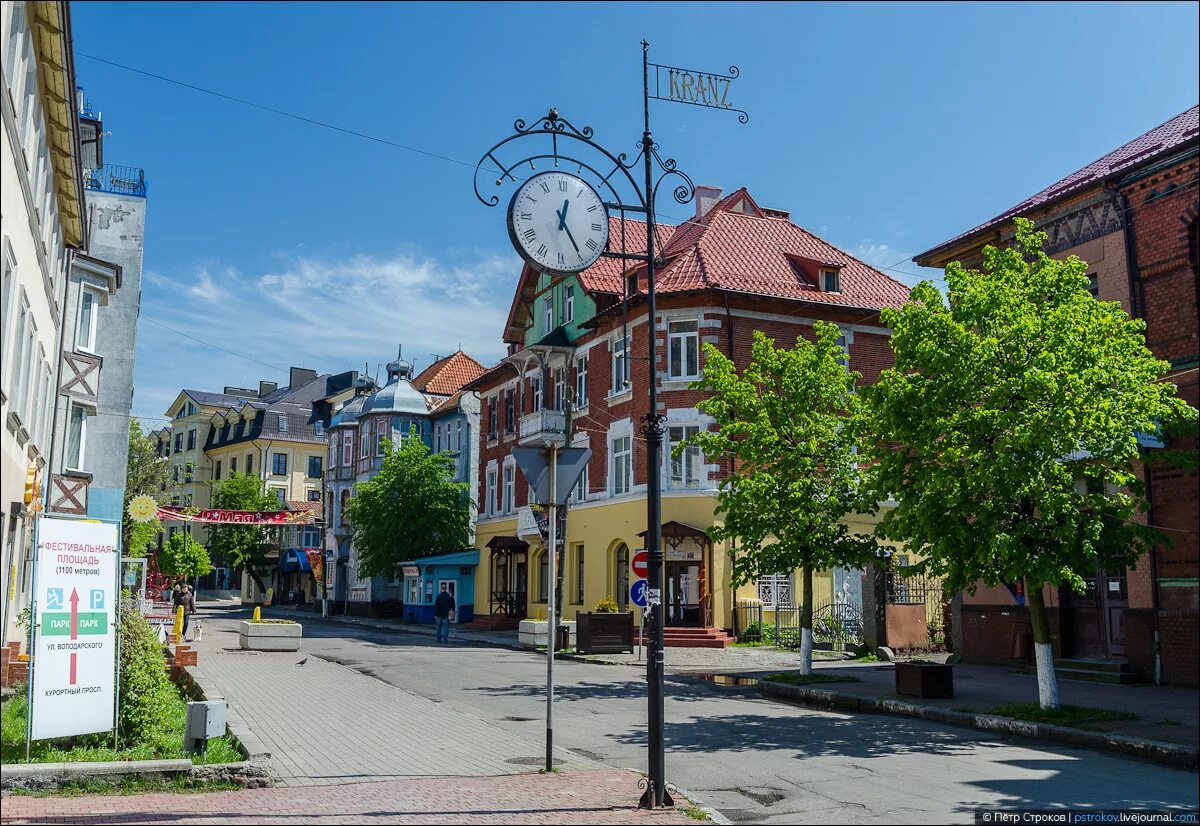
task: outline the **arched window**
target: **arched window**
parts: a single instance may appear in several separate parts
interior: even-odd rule
[[[541,602],[548,602],[548,588],[550,576],[549,571],[549,552],[543,551],[539,559],[538,592],[538,600]]]
[[[614,592],[613,596],[621,611],[629,611],[630,563],[630,554],[627,544],[621,543],[613,551]]]

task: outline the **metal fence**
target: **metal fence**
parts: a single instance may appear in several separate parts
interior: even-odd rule
[[[787,648],[799,648],[801,643],[800,618],[802,607],[797,605],[783,605],[775,606],[755,601],[739,601],[734,609],[738,642],[759,642]],[[850,649],[863,645],[863,619],[861,611],[855,606],[847,603],[818,603],[813,606],[813,630],[814,648],[837,651]]]
[[[934,649],[949,650],[952,627],[952,612],[950,600],[944,589],[942,579],[922,574],[906,575],[904,567],[888,569],[885,573],[885,599],[888,604],[925,604],[926,620],[930,647]]]
[[[147,193],[144,170],[133,167],[107,164],[101,167],[84,169],[84,186],[88,189],[107,192],[145,197]]]

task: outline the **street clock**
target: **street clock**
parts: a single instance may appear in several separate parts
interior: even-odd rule
[[[515,248],[524,259],[537,269],[561,273],[575,273],[584,270],[597,261],[608,245],[609,228],[608,211],[594,187],[576,175],[555,170],[531,176],[514,194],[508,209],[508,230]]]

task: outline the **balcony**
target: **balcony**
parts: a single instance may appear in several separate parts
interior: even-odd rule
[[[520,420],[519,433],[519,444],[526,446],[548,446],[552,444],[564,446],[566,442],[565,434],[566,418],[564,412],[553,410],[541,410],[522,416]]]
[[[86,189],[142,197],[146,197],[147,192],[144,171],[139,168],[107,164],[103,166],[84,170],[84,185]]]

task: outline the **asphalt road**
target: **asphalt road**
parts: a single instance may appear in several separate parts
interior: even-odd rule
[[[666,706],[667,780],[699,797],[736,823],[968,823],[978,807],[1128,809],[1196,808],[1197,775],[1146,762],[1031,741],[1002,739],[915,719],[813,711],[763,699],[754,688],[719,687],[693,677],[668,674]],[[426,636],[322,623],[316,618],[305,622],[303,650],[496,725],[527,740],[544,735],[546,657],[465,642],[438,647]],[[556,665],[555,741],[557,746],[615,767],[646,768],[646,707],[643,669],[560,660]]]

